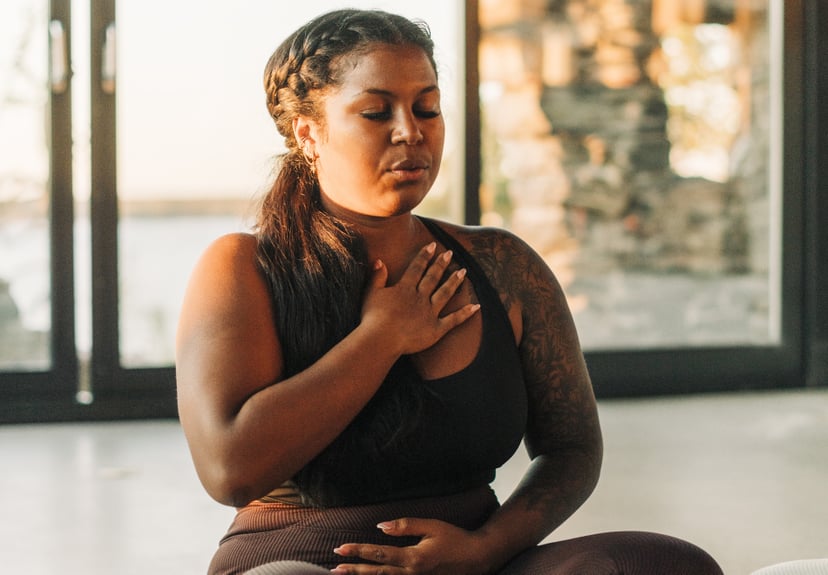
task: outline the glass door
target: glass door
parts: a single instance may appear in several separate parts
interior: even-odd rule
[[[77,366],[74,346],[73,265],[71,131],[71,101],[69,55],[70,14],[68,0],[7,0],[0,5],[0,422],[34,417],[45,408],[53,413],[75,401]]]
[[[221,233],[250,230],[257,198],[266,191],[282,143],[266,111],[261,80],[265,63],[278,43],[300,23],[342,4],[334,0],[323,0],[296,5],[287,14],[281,4],[263,1],[239,3],[193,1],[53,0],[9,0],[0,7],[0,326],[0,421],[102,418],[171,417],[176,415],[173,352],[178,309],[189,273],[201,252]],[[437,44],[447,129],[444,167],[424,211],[458,221],[462,220],[465,141],[463,134],[463,4],[432,0],[414,3],[360,1],[348,5],[394,10],[430,23]]]
[[[482,152],[481,221],[508,227],[529,241],[557,273],[567,293],[599,395],[651,394],[797,385],[802,382],[802,187],[802,7],[798,2],[685,2],[629,0],[538,4],[520,9],[507,0],[491,0],[479,4],[479,54]]]
[[[174,333],[179,305],[190,270],[208,243],[223,233],[250,229],[255,214],[256,200],[267,191],[275,156],[283,151],[281,139],[266,111],[262,81],[263,68],[272,51],[296,26],[323,12],[343,5],[333,0],[294,4],[288,12],[278,3],[262,1],[241,3],[151,0],[139,3],[122,0],[115,2],[115,17],[101,9],[94,35],[118,39],[113,95],[102,94],[107,121],[116,126],[115,147],[101,143],[92,159],[99,179],[105,183],[99,190],[101,203],[117,211],[117,226],[101,231],[100,238],[117,238],[117,251],[117,273],[95,274],[95,277],[118,277],[118,284],[100,288],[110,296],[108,321],[117,319],[118,330],[107,338],[112,349],[105,351],[124,368],[138,370],[172,365]],[[438,46],[450,134],[440,179],[426,209],[456,220],[462,219],[462,133],[459,120],[463,58],[457,47],[463,19],[462,5],[455,3],[448,10],[442,2],[395,3],[370,1],[348,2],[348,6],[389,9],[429,21]]]

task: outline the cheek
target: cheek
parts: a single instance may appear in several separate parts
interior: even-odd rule
[[[385,141],[381,136],[375,133],[364,130],[350,130],[341,134],[336,147],[336,151],[343,159],[348,158],[350,162],[356,159],[367,161],[377,157],[377,153],[383,149]]]
[[[429,135],[433,147],[438,148],[442,150],[444,144],[445,138],[445,126],[441,121],[439,124],[435,124],[434,126],[430,128]]]
[[[433,139],[431,145],[433,160],[436,165],[439,165],[441,161],[445,142],[444,138],[441,134],[441,137]]]
[[[340,172],[340,176],[344,175],[342,171],[344,167],[351,171],[357,166],[364,162],[367,155],[363,146],[360,147],[358,138],[344,137],[341,134],[336,140],[327,142],[323,149],[320,150],[319,161],[333,170]]]

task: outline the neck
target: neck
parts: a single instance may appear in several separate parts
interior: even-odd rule
[[[369,261],[382,260],[389,271],[389,283],[395,283],[403,273],[414,256],[430,239],[421,222],[409,213],[404,215],[384,219],[380,222],[374,222],[369,226],[361,226],[359,230],[365,243]]]
[[[371,216],[349,211],[339,206],[326,205],[325,209],[334,216],[352,226],[362,238],[370,263],[380,258],[389,270],[389,283],[394,283],[402,274],[411,260],[422,247],[433,240],[421,221],[410,212],[387,217]]]

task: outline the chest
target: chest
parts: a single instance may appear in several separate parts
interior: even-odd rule
[[[433,346],[411,357],[412,362],[422,378],[428,380],[442,378],[459,372],[471,365],[479,353],[483,339],[484,322],[483,317],[487,314],[493,313],[497,310],[485,309],[493,305],[502,305],[502,301],[486,301],[487,306],[464,323],[449,332]],[[471,280],[466,279],[458,292],[446,306],[445,313],[457,310],[464,305],[482,303]],[[516,346],[520,342],[521,323],[519,310],[514,307],[506,310]]]

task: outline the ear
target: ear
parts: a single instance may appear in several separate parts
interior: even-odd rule
[[[298,116],[293,121],[293,127],[294,137],[301,147],[304,142],[308,142],[313,145],[315,143],[315,136],[317,132],[315,122],[304,116]]]

